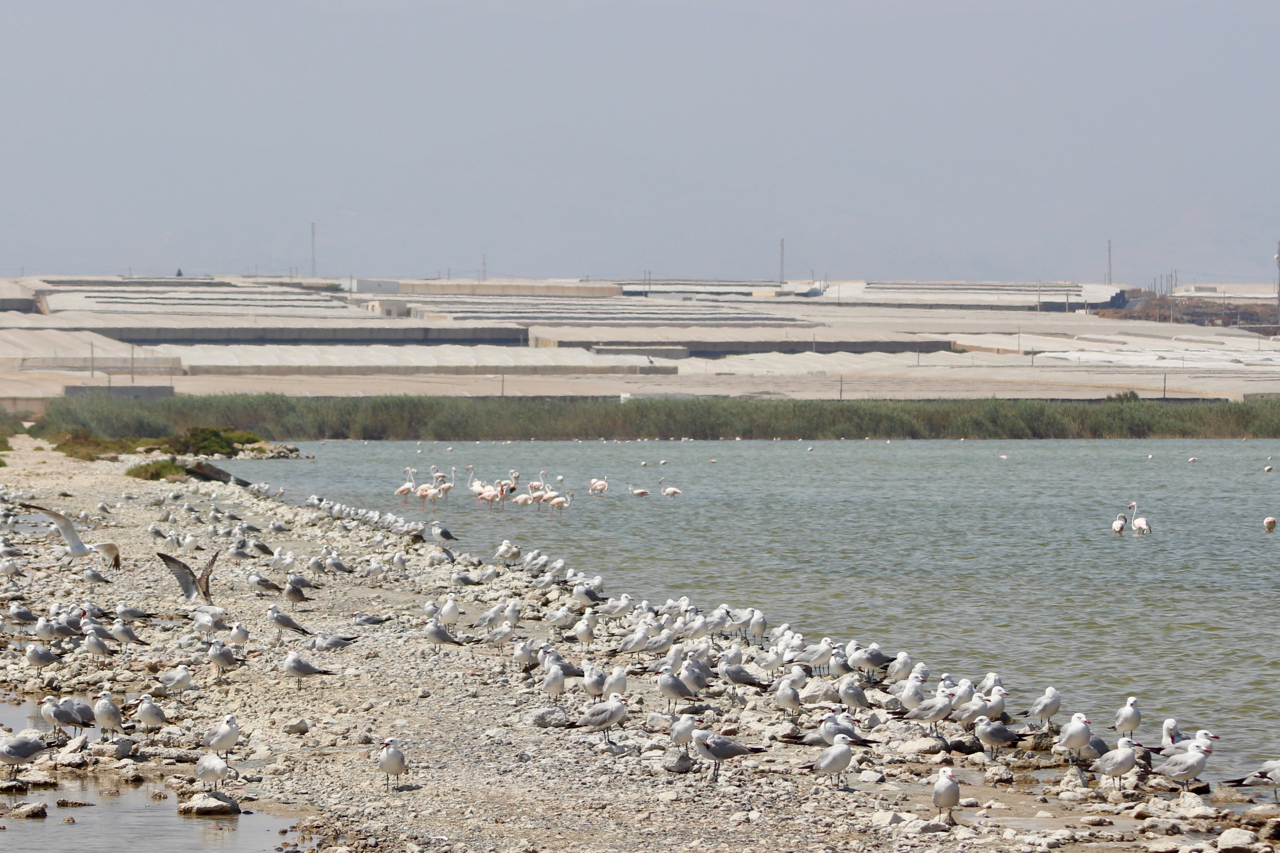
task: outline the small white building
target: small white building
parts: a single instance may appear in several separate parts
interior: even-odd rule
[[[400,300],[379,299],[370,301],[364,304],[365,309],[380,316],[400,318],[409,316],[409,309],[406,301]]]

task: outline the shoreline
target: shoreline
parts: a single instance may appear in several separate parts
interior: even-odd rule
[[[279,598],[254,592],[225,554],[213,571],[213,601],[249,628],[248,659],[222,686],[211,686],[206,664],[197,671],[198,690],[160,704],[187,729],[158,736],[165,748],[201,751],[192,741],[226,712],[238,715],[243,739],[231,762],[247,779],[240,792],[260,797],[254,809],[312,803],[321,817],[305,822],[304,838],[324,838],[363,850],[375,839],[380,850],[682,849],[697,840],[702,850],[758,848],[779,830],[795,838],[794,849],[855,844],[886,850],[904,843],[953,848],[961,842],[1000,851],[1091,844],[1092,849],[1200,840],[1156,831],[1210,832],[1240,823],[1197,798],[1168,809],[1140,797],[1150,817],[1133,819],[1138,800],[1122,797],[1115,802],[1045,752],[994,767],[952,728],[948,750],[910,724],[886,719],[868,735],[884,742],[858,752],[844,791],[802,769],[820,750],[784,742],[796,733],[767,699],[744,687],[745,707],[715,685],[704,694],[702,721],[746,744],[770,746],[759,758],[723,766],[718,787],[707,784],[706,766],[683,774],[656,715],[664,707],[651,676],[629,669],[629,723],[610,749],[599,736],[529,723],[552,704],[512,660],[510,646],[439,655],[422,639],[423,603],[453,591],[469,617],[514,597],[521,611],[520,638],[546,640],[550,633],[541,619],[566,603],[568,591],[533,589],[529,573],[514,568],[479,586],[457,587],[435,547],[360,525],[348,532],[331,520],[307,524],[315,510],[258,498],[239,487],[202,482],[199,497],[182,485],[136,481],[121,474],[128,463],[84,462],[34,448],[36,440],[18,435],[0,483],[34,493],[39,504],[74,514],[108,503],[107,525],[85,539],[118,541],[125,562],[108,589],[89,590],[79,574],[36,558],[22,587],[32,610],[47,611],[50,591],[65,602],[124,600],[173,620],[138,630],[153,646],[134,659],[155,658],[162,666],[200,659],[176,582],[152,555],[158,544],[145,530],[164,511],[184,521],[160,526],[194,534],[210,551],[178,554],[195,568],[227,541],[212,538],[180,508],[189,502],[205,517],[212,502],[262,527],[260,539],[300,555],[298,570],[326,586],[292,615],[304,626],[361,638],[341,652],[300,651],[308,661],[340,674],[306,681],[299,692],[278,668],[293,640],[280,644],[262,613]],[[926,777],[948,765],[966,780],[961,796],[977,802],[956,812],[961,828],[934,827]],[[403,740],[412,772],[399,782],[418,788],[387,793],[375,765],[377,741],[394,736]],[[0,680],[28,698],[58,692],[8,650],[0,658]],[[50,672],[59,688],[101,687],[101,668],[78,651]],[[323,543],[331,544],[355,574],[318,574],[301,568]],[[831,705],[833,680],[812,678],[799,728],[808,732],[820,703]],[[106,773],[189,774],[190,764],[166,766],[162,757],[124,767],[99,762]],[[114,666],[106,683],[136,695],[149,681],[139,668]],[[626,634],[623,624],[608,638],[602,619],[590,657],[609,668],[625,661],[600,657]],[[355,611],[394,615],[381,627],[352,626],[350,614]],[[28,556],[48,553],[29,536],[13,536]],[[581,662],[578,644],[552,640],[568,659]],[[572,721],[583,702],[579,691],[564,700]],[[282,728],[306,717],[309,731],[290,736]],[[175,492],[181,497],[151,508],[148,499]],[[1280,809],[1254,813],[1256,831]],[[406,571],[392,567],[395,552],[405,553]],[[363,577],[372,556],[385,568]],[[272,534],[272,519],[294,529]],[[469,568],[478,573],[490,562],[477,560]]]

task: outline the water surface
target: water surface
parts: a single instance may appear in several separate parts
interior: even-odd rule
[[[471,552],[488,556],[503,538],[543,550],[590,574],[602,573],[613,596],[625,591],[659,601],[688,594],[704,610],[723,602],[760,607],[774,625],[785,621],[810,636],[879,643],[890,652],[905,649],[937,673],[977,679],[991,669],[1000,673],[1017,710],[1052,684],[1064,695],[1063,713],[1084,711],[1103,734],[1127,696],[1137,695],[1144,720],[1137,737],[1156,744],[1162,719],[1175,715],[1186,734],[1205,726],[1220,735],[1207,778],[1222,778],[1280,754],[1274,711],[1280,679],[1280,627],[1273,615],[1280,536],[1263,533],[1262,518],[1280,514],[1277,474],[1263,473],[1270,455],[1280,456],[1280,441],[882,441],[534,442],[513,443],[311,442],[300,445],[314,460],[226,463],[241,477],[289,487],[285,498],[298,503],[313,494],[446,524]],[[517,470],[526,484],[544,470],[577,494],[564,516],[513,507],[493,513],[468,499],[465,465],[489,481]],[[424,473],[432,466],[461,469],[452,499],[424,510],[393,495],[408,464]],[[1134,500],[1156,531],[1150,537],[1113,536],[1110,522]],[[587,497],[588,479],[609,475],[608,497]],[[659,497],[659,476],[684,492],[674,500]],[[652,490],[647,498],[631,498],[627,483]]]

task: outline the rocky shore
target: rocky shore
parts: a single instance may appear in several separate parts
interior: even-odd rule
[[[10,513],[19,499],[87,519],[86,542],[115,541],[123,559],[119,571],[96,564],[112,584],[93,584],[81,574],[89,559],[59,564],[43,516],[23,517],[11,540],[23,575],[0,587],[0,603],[17,602],[38,614],[95,601],[111,618],[118,600],[156,615],[133,626],[149,646],[120,648],[105,665],[73,640],[54,645],[67,653],[40,673],[22,656],[32,628],[5,623],[0,634],[0,686],[27,700],[111,691],[117,705],[150,691],[171,723],[150,735],[139,726],[112,741],[42,732],[51,747],[1,788],[2,820],[40,817],[11,798],[31,789],[91,775],[108,787],[162,778],[176,812],[215,813],[243,808],[296,817],[296,833],[281,846],[427,851],[723,851],[1136,849],[1162,853],[1268,853],[1280,835],[1280,806],[1247,802],[1247,792],[1201,784],[1184,793],[1161,777],[1146,775],[1151,757],[1144,752],[1123,793],[1069,763],[1045,736],[1029,737],[994,760],[957,724],[942,722],[940,737],[892,715],[896,699],[867,686],[875,710],[861,715],[861,734],[875,743],[858,747],[841,786],[806,769],[822,748],[797,744],[840,699],[832,677],[809,675],[797,715],[781,712],[768,692],[716,682],[675,713],[695,713],[702,725],[764,751],[726,763],[712,784],[707,763],[688,757],[668,737],[672,721],[649,666],[664,655],[609,655],[630,631],[626,620],[600,619],[589,643],[563,637],[545,619],[565,607],[583,610],[565,585],[543,583],[540,572],[491,558],[497,543],[466,541],[449,555],[431,540],[369,517],[270,500],[265,490],[215,482],[151,483],[122,476],[129,462],[83,462],[49,451],[37,440],[17,435],[0,480]],[[570,662],[627,669],[627,721],[611,738],[567,726],[591,703],[573,678],[557,702],[541,690],[543,672],[515,661],[512,642],[439,647],[425,637],[424,605],[441,603],[452,593],[465,614],[452,630],[465,642],[490,632],[469,626],[484,612],[512,601],[520,612],[514,639],[554,645]],[[155,525],[163,535],[194,536],[201,547],[173,554],[198,570],[221,548],[210,586],[213,603],[250,631],[238,667],[216,681],[189,614],[193,607],[154,552],[169,547],[147,529]],[[216,532],[246,522],[271,549],[296,555],[294,569],[318,584],[296,608],[249,582],[251,569],[283,585],[284,571],[269,568],[270,558],[229,560],[231,541]],[[235,714],[242,734],[228,761],[240,777],[211,796],[193,776],[204,733],[228,714]],[[929,796],[941,767],[953,768],[962,788],[955,826],[939,818]],[[314,636],[283,635],[265,613],[273,603],[314,634],[358,638],[342,651],[316,651]],[[378,744],[390,737],[401,743],[410,769],[391,784],[377,769]],[[284,657],[291,649],[333,674],[298,681],[282,671]],[[166,697],[155,676],[184,664],[196,674],[190,688]],[[351,572],[307,567],[327,546]],[[524,542],[524,550],[559,558],[555,542]],[[717,649],[743,641],[716,637]]]

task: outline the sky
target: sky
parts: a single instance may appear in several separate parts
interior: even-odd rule
[[[489,277],[777,279],[784,238],[787,278],[1104,281],[1111,239],[1114,282],[1141,286],[1176,268],[1180,282],[1275,282],[1280,217],[1280,5],[1273,2],[750,2],[325,2],[131,2],[3,0],[0,11],[0,276],[61,273],[158,275],[310,272],[312,222],[320,276],[475,277],[483,262]]]

